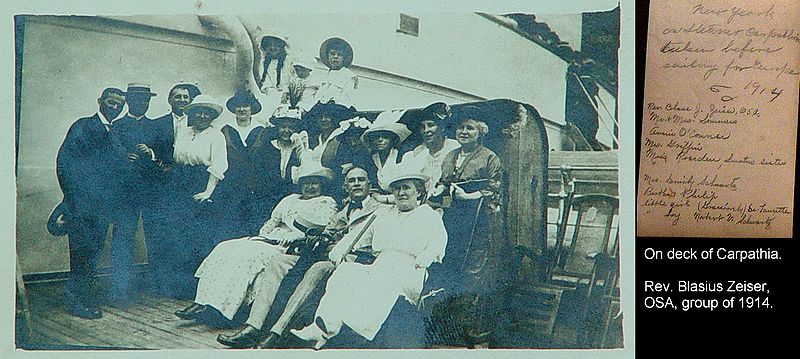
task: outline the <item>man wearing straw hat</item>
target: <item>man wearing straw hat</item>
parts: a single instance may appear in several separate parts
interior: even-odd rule
[[[112,248],[112,263],[114,270],[111,296],[115,301],[124,302],[130,300],[130,289],[133,280],[131,270],[133,259],[133,246],[139,215],[143,213],[147,214],[151,212],[147,206],[153,196],[153,179],[160,171],[155,152],[164,152],[172,144],[166,144],[161,140],[156,127],[157,122],[145,117],[150,105],[150,99],[155,96],[147,83],[129,83],[125,95],[128,106],[128,113],[115,122],[110,133],[116,150],[114,154],[120,165],[117,174],[121,192],[116,209],[118,216],[113,235]],[[146,237],[149,229],[145,225]]]

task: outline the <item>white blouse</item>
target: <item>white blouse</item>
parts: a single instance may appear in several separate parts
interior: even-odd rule
[[[174,154],[174,159],[176,163],[190,165],[202,165],[208,167],[207,171],[220,180],[224,180],[224,174],[228,168],[226,143],[224,136],[217,127],[211,126],[201,132],[197,132],[191,128],[186,131],[179,131],[176,135]]]
[[[319,89],[316,93],[316,98],[319,102],[326,103],[331,100],[338,104],[346,106],[354,106],[352,94],[357,85],[357,77],[352,71],[347,68],[342,68],[338,70],[330,70],[321,76]]]
[[[453,139],[445,138],[443,148],[432,154],[425,144],[420,145],[405,154],[402,158],[400,165],[409,168],[421,169],[421,173],[427,175],[429,179],[426,186],[429,195],[441,178],[442,174],[442,164],[447,154],[452,151],[460,147],[459,142]]]
[[[424,268],[435,262],[440,262],[444,256],[447,242],[447,234],[440,215],[427,204],[423,204],[411,211],[402,212],[395,206],[379,209],[376,213],[376,219],[372,226],[374,230],[372,244],[374,250],[380,252],[382,256],[387,253],[398,252],[413,256]]]

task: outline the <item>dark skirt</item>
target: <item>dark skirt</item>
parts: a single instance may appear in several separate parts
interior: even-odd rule
[[[448,241],[442,264],[433,264],[429,270],[430,277],[426,285],[426,291],[443,287],[444,291],[431,298],[426,299],[425,305],[431,311],[425,321],[428,345],[444,345],[467,346],[483,341],[493,326],[493,317],[497,314],[494,291],[496,286],[493,266],[497,265],[497,261],[492,254],[492,241],[498,240],[494,221],[497,215],[490,210],[486,199],[468,200],[460,200],[454,199],[451,206],[443,211],[443,219],[448,235]]]
[[[213,202],[198,203],[193,199],[194,195],[205,190],[210,175],[205,166],[175,165],[170,175],[170,199],[168,209],[172,219],[165,230],[166,251],[171,254],[169,262],[165,264],[165,274],[171,281],[170,288],[177,297],[190,297],[194,295],[197,282],[193,275],[202,261],[211,251],[215,244],[215,235],[219,230],[216,225]]]
[[[443,260],[441,264],[434,265],[430,270],[429,288],[444,288],[448,296],[460,294],[466,292],[473,292],[481,289],[480,275],[486,263],[486,251],[491,229],[488,210],[485,200],[454,200],[449,208],[444,209],[443,219],[448,235],[448,241]]]

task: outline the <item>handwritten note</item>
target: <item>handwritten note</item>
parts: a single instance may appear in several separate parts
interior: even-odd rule
[[[746,237],[792,237],[795,158],[798,112],[798,77],[800,70],[800,0],[740,1],[726,0],[683,1],[652,0],[650,7],[640,166],[637,206],[637,231],[640,236]]]

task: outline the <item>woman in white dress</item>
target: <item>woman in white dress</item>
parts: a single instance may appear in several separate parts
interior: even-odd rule
[[[195,274],[199,281],[194,302],[189,307],[175,312],[176,316],[189,320],[202,318],[211,306],[230,321],[243,304],[249,304],[258,293],[255,293],[252,286],[258,276],[263,273],[269,262],[274,256],[285,253],[292,242],[306,238],[304,228],[299,223],[324,226],[336,212],[336,202],[330,197],[322,195],[323,183],[331,179],[333,175],[332,170],[319,166],[308,165],[298,171],[297,183],[300,188],[300,194],[291,194],[280,201],[272,212],[272,216],[263,226],[257,235],[221,242],[202,263]]]
[[[353,91],[357,88],[358,78],[349,68],[352,64],[353,58],[353,50],[350,44],[343,39],[336,37],[325,40],[321,45],[319,54],[320,60],[329,70],[322,74],[319,89],[315,92],[315,97],[318,102],[327,103],[330,101],[349,107],[355,107]]]
[[[394,176],[390,184],[396,202],[394,206],[376,210],[374,223],[363,235],[372,236],[373,250],[380,252],[374,263],[369,265],[347,262],[341,264],[341,258],[347,254],[347,249],[340,245],[330,252],[330,259],[339,264],[327,284],[325,293],[316,312],[314,323],[300,330],[290,330],[293,334],[306,341],[315,349],[319,349],[332,337],[338,334],[344,324],[368,340],[373,340],[391,311],[400,295],[413,304],[419,303],[424,283],[428,275],[427,268],[434,262],[440,262],[444,256],[447,242],[447,234],[439,214],[426,204],[422,204],[426,198],[425,187],[426,176],[416,173],[406,173]]]

